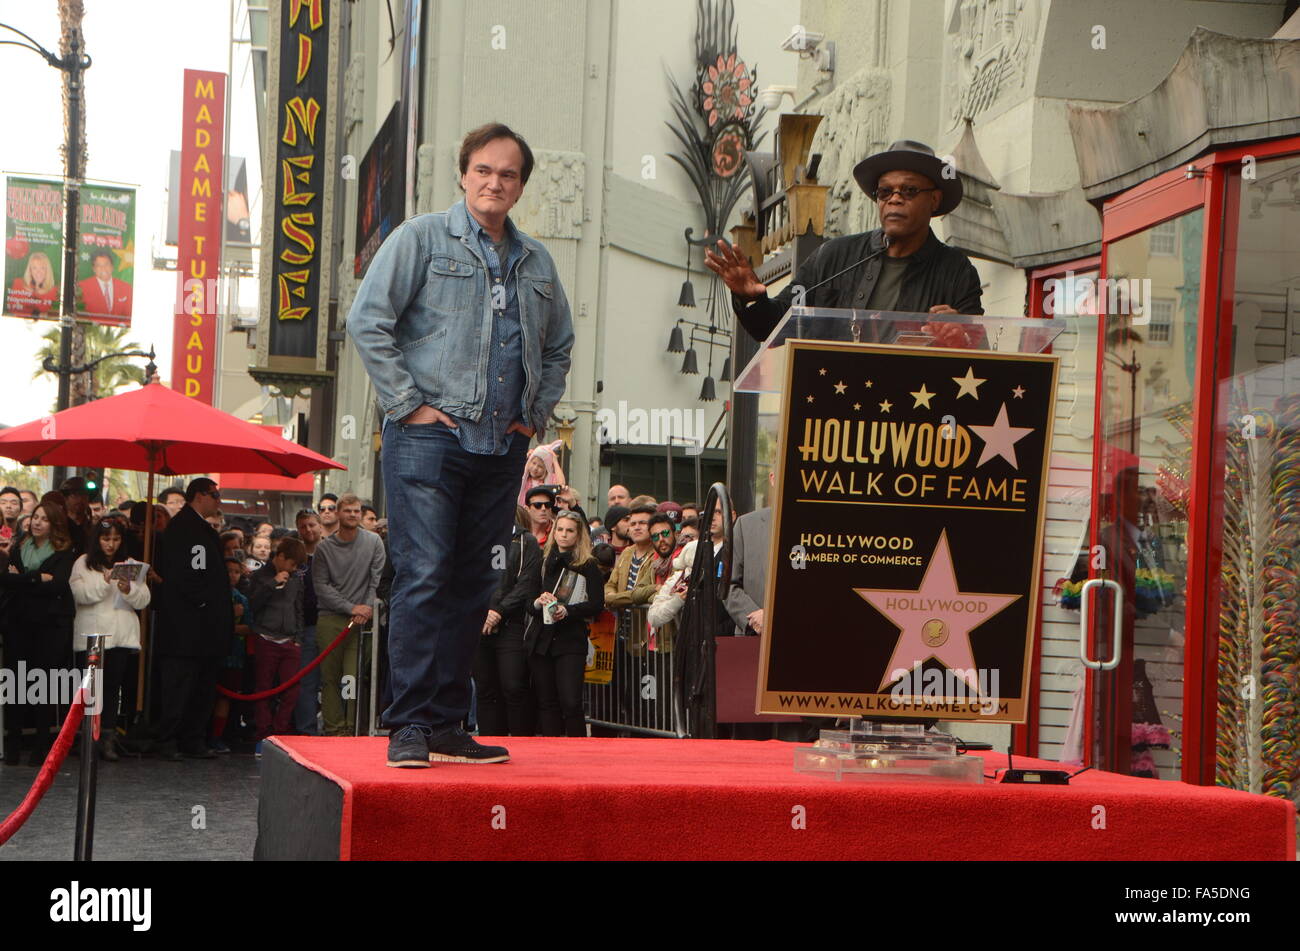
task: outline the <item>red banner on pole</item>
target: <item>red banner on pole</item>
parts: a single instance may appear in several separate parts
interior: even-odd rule
[[[217,342],[218,278],[222,224],[225,74],[186,69],[184,75],[182,139],[179,195],[171,196],[179,208],[178,247],[178,288],[173,341],[172,388],[208,404],[213,405]]]

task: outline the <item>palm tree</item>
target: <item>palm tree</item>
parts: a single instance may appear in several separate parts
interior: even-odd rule
[[[145,384],[145,368],[129,362],[134,358],[126,357],[110,357],[97,365],[89,373],[85,392],[88,400],[110,396],[129,383]],[[89,363],[109,353],[142,349],[138,343],[124,339],[128,332],[127,328],[88,323],[81,325],[84,333],[84,361]],[[60,331],[56,326],[43,335],[44,344],[37,354],[38,365],[43,364],[47,356],[56,366],[59,360],[59,345]],[[42,368],[34,373],[33,378],[39,378],[47,372]]]

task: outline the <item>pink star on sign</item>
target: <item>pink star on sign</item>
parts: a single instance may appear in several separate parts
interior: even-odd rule
[[[1021,596],[964,592],[959,591],[945,529],[941,535],[918,590],[854,588],[855,592],[885,616],[901,632],[878,689],[882,689],[898,678],[890,675],[900,669],[909,671],[932,657],[956,673],[978,694],[978,681],[969,636],[970,632],[1017,600]]]
[[[977,463],[977,468],[999,455],[1010,463],[1013,469],[1018,469],[1018,462],[1014,448],[1014,444],[1035,430],[1031,428],[1009,426],[1007,406],[1004,401],[993,426],[972,425],[968,427],[986,444]]]

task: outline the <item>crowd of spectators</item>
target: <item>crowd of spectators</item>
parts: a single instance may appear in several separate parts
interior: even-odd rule
[[[113,762],[130,753],[181,759],[260,751],[263,738],[275,734],[350,735],[355,729],[359,637],[347,636],[315,669],[267,699],[247,702],[224,695],[266,693],[289,682],[348,629],[367,626],[393,575],[387,552],[385,519],[355,495],[326,493],[288,526],[222,514],[220,487],[205,477],[160,491],[154,510],[152,564],[145,565],[145,502],[128,500],[111,509],[76,476],[42,497],[10,487],[0,488],[0,632],[6,669],[79,669],[85,664],[86,634],[107,634],[101,756]],[[534,448],[522,475],[513,536],[497,552],[500,581],[484,620],[473,672],[475,695],[467,728],[485,735],[587,736],[582,685],[594,662],[593,623],[615,631],[624,650],[670,652],[687,595],[695,551],[705,533],[716,554],[724,539],[720,509],[704,531],[698,502],[661,500],[613,485],[603,515],[584,513],[581,493],[564,482],[556,444]],[[5,762],[42,763],[61,721],[60,697],[41,703],[12,703],[5,711]],[[736,585],[727,603],[738,635],[762,631],[762,581],[757,551],[736,563]],[[155,651],[147,705],[137,704],[143,617],[147,617]],[[746,530],[751,548],[765,548],[766,539]],[[377,625],[379,652],[384,650],[384,630]]]
[[[233,750],[260,754],[261,740],[272,734],[351,733],[356,699],[347,680],[357,662],[355,637],[346,638],[323,664],[268,700],[245,702],[226,698],[217,686],[239,695],[268,691],[294,678],[349,622],[368,623],[386,565],[385,522],[355,495],[324,494],[315,508],[298,511],[292,526],[222,513],[219,486],[205,477],[160,491],[154,507],[152,557],[145,561],[145,501],[125,501],[107,510],[101,497],[75,475],[44,496],[11,487],[0,488],[0,661],[13,684],[24,671],[64,672],[85,669],[87,634],[105,634],[100,756],[116,762],[125,754],[147,754],[170,759],[211,758]],[[38,766],[47,755],[66,709],[67,696],[8,697],[4,710],[4,763]],[[155,654],[147,708],[137,715],[143,617],[147,617]]]

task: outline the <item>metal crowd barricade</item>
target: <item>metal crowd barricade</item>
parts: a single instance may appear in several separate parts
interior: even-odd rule
[[[646,606],[630,608],[631,626],[621,625],[615,645],[613,677],[609,685],[584,684],[587,721],[592,725],[636,735],[710,738],[716,735],[715,635],[724,613],[721,606],[730,583],[733,511],[725,484],[714,483],[707,494],[700,522],[701,540],[692,569],[686,604],[678,616],[672,642],[657,643],[657,650],[649,650]],[[722,513],[722,545],[715,556],[708,528],[717,509]]]
[[[676,712],[681,706],[676,695],[679,690],[670,643],[656,643],[656,649],[651,650],[646,605],[626,609],[631,625],[621,624],[615,645],[612,682],[604,685],[585,684],[585,704],[588,723],[595,726],[646,736],[683,737],[689,735]]]

